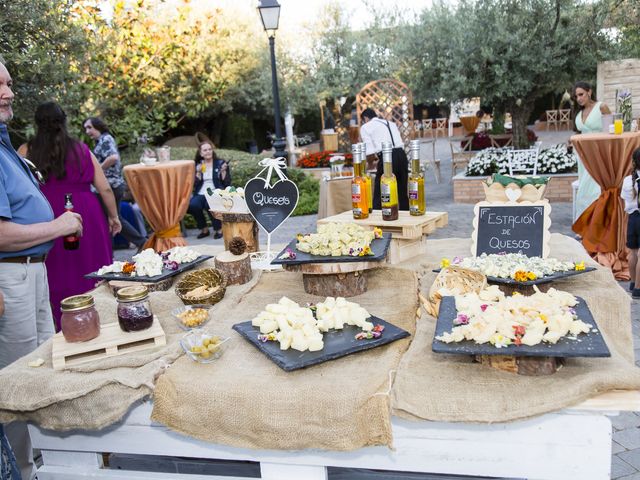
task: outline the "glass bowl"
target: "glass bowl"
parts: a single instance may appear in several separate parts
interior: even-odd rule
[[[188,357],[197,362],[202,363],[211,363],[221,356],[229,338],[224,338],[203,329],[193,329],[184,335],[180,340],[180,344]],[[204,347],[204,344],[213,339],[218,341],[214,345],[218,348]],[[192,351],[193,347],[199,347],[209,350],[205,353],[199,353]]]
[[[171,313],[180,328],[184,330],[189,330],[203,327],[210,319],[210,311],[211,305],[199,304],[189,305],[176,308]]]

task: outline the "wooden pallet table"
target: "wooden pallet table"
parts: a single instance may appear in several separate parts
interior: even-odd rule
[[[428,212],[422,216],[411,216],[408,211],[400,211],[398,220],[392,221],[384,221],[380,210],[374,210],[367,219],[359,220],[354,220],[351,210],[336,215],[318,220],[318,224],[333,222],[354,223],[370,229],[377,227],[381,228],[383,232],[387,232],[393,234],[387,259],[388,263],[395,264],[424,253],[426,248],[426,237],[438,228],[444,228],[448,223],[448,212]]]
[[[52,358],[53,368],[58,370],[96,360],[165,345],[166,341],[166,336],[157,318],[155,315],[152,326],[148,329],[136,332],[123,332],[117,322],[102,324],[99,336],[87,342],[77,342],[71,343],[66,341],[60,331],[53,337],[52,352]]]

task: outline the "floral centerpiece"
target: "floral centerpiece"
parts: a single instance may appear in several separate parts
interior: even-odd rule
[[[315,153],[306,153],[297,159],[297,166],[300,168],[325,168],[330,167],[330,158],[336,155],[344,156],[344,166],[352,166],[352,153],[337,154],[336,152],[328,151],[322,151]]]
[[[631,131],[632,115],[632,97],[630,89],[622,89],[616,91],[616,112],[622,115],[623,127],[625,132]]]
[[[487,176],[495,173],[504,174],[509,174],[508,149],[500,148],[487,148],[476,155],[471,159],[467,167],[466,176]],[[538,156],[538,161],[537,174],[550,174],[571,173],[577,171],[577,161],[574,153],[569,153],[565,144],[558,144],[556,146],[542,150]]]

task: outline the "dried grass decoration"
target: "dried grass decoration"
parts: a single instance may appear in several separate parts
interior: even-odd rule
[[[428,304],[424,304],[425,308],[430,315],[437,317],[439,312],[439,307],[442,297],[459,295],[470,292],[479,292],[488,286],[486,276],[479,272],[461,267],[453,266],[448,266],[440,271],[433,283],[429,292]]]
[[[186,274],[178,283],[175,288],[176,294],[185,305],[204,304],[213,305],[219,302],[224,296],[226,289],[226,285],[223,274],[215,268],[207,268],[196,270]]]

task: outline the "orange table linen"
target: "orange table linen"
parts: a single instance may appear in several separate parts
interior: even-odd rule
[[[475,116],[466,116],[460,117],[460,121],[464,129],[466,134],[470,134],[470,135],[474,134],[480,122],[480,118],[474,115]]]
[[[175,246],[185,246],[186,242],[181,233],[179,223],[186,213],[192,193],[195,173],[195,163],[190,160],[179,160],[148,166],[140,164],[129,165],[123,168],[123,172],[133,196],[154,232],[145,244],[143,248],[152,248],[158,252],[166,250]]]
[[[620,196],[622,181],[631,171],[631,153],[640,146],[640,133],[624,133],[620,135],[594,133],[571,136],[571,141],[579,154],[588,172],[600,186],[602,191],[600,197],[583,212],[573,225],[573,230],[581,236],[584,248],[601,264],[610,267],[618,280],[629,280],[629,274],[625,243],[627,219]]]

